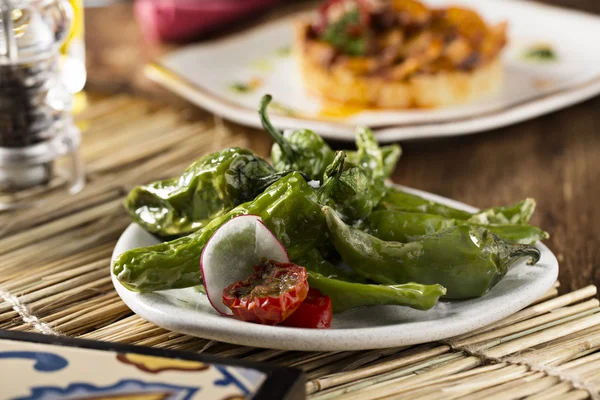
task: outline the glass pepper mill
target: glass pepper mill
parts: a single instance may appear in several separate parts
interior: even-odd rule
[[[40,185],[50,185],[73,193],[81,190],[84,184],[84,173],[78,152],[81,134],[75,125],[71,114],[72,96],[61,80],[59,64],[61,46],[68,37],[73,17],[73,9],[67,0],[0,0],[0,210],[28,206],[37,201],[22,195],[23,191]]]

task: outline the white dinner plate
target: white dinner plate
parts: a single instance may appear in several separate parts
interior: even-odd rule
[[[450,4],[462,4],[478,10],[488,22],[509,21],[509,44],[503,55],[506,74],[504,87],[498,95],[469,105],[433,109],[364,111],[348,114],[346,109],[338,118],[324,118],[322,103],[305,92],[293,57],[280,55],[280,50],[290,46],[293,35],[293,21],[297,16],[269,23],[216,42],[188,46],[173,52],[151,64],[146,70],[148,76],[198,105],[226,118],[245,125],[260,127],[257,109],[261,95],[270,92],[281,105],[279,114],[271,111],[273,123],[282,128],[309,128],[331,139],[354,140],[353,130],[358,125],[366,125],[376,129],[377,139],[382,142],[473,133],[509,125],[560,109],[600,94],[600,45],[593,38],[600,37],[600,17],[522,0],[425,0],[430,6],[444,6]],[[544,64],[527,61],[522,57],[524,50],[540,42],[549,44],[557,51],[558,62]],[[231,84],[248,81],[263,82],[253,92],[241,94],[232,91]],[[281,110],[292,110],[291,115]]]
[[[113,283],[122,300],[139,316],[159,326],[173,331],[209,339],[249,346],[289,350],[320,351],[340,351],[382,348],[423,343],[447,338],[468,332],[502,319],[529,305],[551,288],[558,276],[558,263],[556,257],[545,245],[539,243],[535,246],[541,251],[540,261],[531,267],[523,261],[513,266],[504,278],[482,298],[459,301],[442,301],[429,311],[421,311],[399,306],[376,306],[334,315],[331,329],[304,329],[254,324],[219,315],[208,302],[206,296],[192,288],[171,290],[142,294],[130,291],[123,287],[111,272]],[[131,224],[121,236],[113,252],[113,259],[126,250],[156,244],[160,241],[136,224]],[[435,195],[412,189],[402,188],[408,191],[441,203],[468,211],[477,211],[473,207]]]

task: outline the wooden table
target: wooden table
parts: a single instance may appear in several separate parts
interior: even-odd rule
[[[600,119],[600,96],[586,102],[552,114],[512,126],[480,134],[453,138],[413,141],[402,143],[404,155],[394,176],[396,182],[442,195],[480,207],[514,202],[528,196],[537,198],[538,210],[532,222],[548,230],[552,237],[547,243],[558,257],[561,266],[560,279],[564,292],[592,284],[600,285],[600,237],[596,228],[600,221]],[[130,4],[86,10],[86,37],[89,73],[88,90],[95,92],[127,92],[151,94],[166,102],[183,102],[172,95],[154,86],[144,78],[140,71],[147,61],[175,47],[145,44],[134,20]],[[229,128],[237,132],[241,131],[251,139],[252,148],[262,155],[268,155],[270,139],[255,129],[228,123]],[[548,0],[544,2],[580,9],[600,14],[600,2],[596,0]],[[194,107],[194,113],[201,119],[212,118],[208,113]],[[335,148],[347,147],[347,143],[332,143]],[[256,23],[273,15],[261,16]],[[286,13],[280,9],[276,13]]]

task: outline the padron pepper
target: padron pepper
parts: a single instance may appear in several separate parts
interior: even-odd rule
[[[446,295],[446,289],[439,284],[427,285],[415,283],[409,283],[394,285],[384,285],[366,284],[344,281],[330,278],[309,270],[308,282],[310,287],[318,290],[331,298],[334,313],[338,313],[361,307],[380,305],[391,305],[406,306],[420,310],[428,310],[436,304],[440,296]]]
[[[359,128],[357,132],[357,151],[347,151],[347,160],[354,164],[361,165],[361,161],[366,161],[364,156],[369,150],[377,159],[381,159],[381,166],[383,170],[383,174],[385,178],[389,178],[393,173],[402,154],[402,150],[400,146],[396,144],[378,147],[373,134],[368,128]]]
[[[439,284],[447,289],[446,298],[462,299],[482,296],[504,277],[511,265],[519,258],[528,257],[533,264],[540,259],[539,249],[529,245],[510,244],[484,228],[465,225],[447,229],[435,235],[424,236],[415,241],[406,243],[384,241],[358,229],[346,225],[332,209],[323,207],[332,243],[346,264],[359,274],[377,283],[389,285],[416,282],[423,284]]]
[[[343,156],[339,155],[326,170],[323,179],[323,185],[330,185],[333,189],[329,191],[329,197],[337,204],[336,208],[343,213],[346,220],[357,220],[363,218],[371,212],[374,207],[378,204],[387,192],[387,188],[384,181],[387,173],[384,163],[386,156],[376,141],[372,131],[364,126],[356,129],[356,140],[357,150],[353,157],[353,161],[344,165]],[[340,172],[340,165],[344,169]]]
[[[446,293],[446,289],[439,285],[424,285],[413,283],[398,285],[380,285],[366,284],[366,280],[345,266],[338,266],[326,260],[316,248],[293,260],[295,264],[303,266],[307,269],[309,286],[318,290],[331,298],[334,312],[338,313],[357,308],[378,305],[392,305],[407,306],[422,310],[429,309],[435,305],[439,297]]]
[[[386,175],[385,161],[386,157],[382,149],[378,144],[372,131],[367,127],[357,127],[355,137],[357,149],[356,156],[351,157],[353,162],[361,166],[370,172],[372,177],[376,179],[384,179]]]
[[[317,190],[322,204],[330,206],[343,216],[345,220],[350,222],[360,220],[368,216],[380,200],[383,194],[383,184],[377,180],[373,179],[369,172],[362,167],[345,161],[346,154],[343,152],[338,152],[335,159],[327,168],[323,176],[323,183]]]
[[[180,177],[160,181],[134,188],[129,194],[125,202],[126,207],[133,220],[150,232],[162,237],[174,237],[188,234],[205,226],[216,217],[229,211],[236,206],[253,199],[267,187],[287,173],[277,172],[263,159],[247,149],[233,147],[204,156],[189,166]]]
[[[266,225],[284,245],[291,259],[298,258],[324,241],[325,229],[324,217],[315,192],[307,183],[301,173],[293,172],[271,185],[252,201],[245,203],[218,217],[203,228],[184,237],[152,246],[130,250],[122,254],[114,260],[112,268],[119,281],[129,290],[145,292],[194,286],[201,284],[199,265],[202,250],[214,232],[225,222],[239,215],[252,214],[260,216]]]
[[[363,277],[358,275],[347,266],[342,266],[332,263],[324,257],[319,249],[315,248],[299,257],[292,260],[292,263],[303,266],[308,270],[312,272],[317,273],[325,277],[345,281],[359,283],[365,283],[366,279]]]
[[[313,180],[320,180],[326,168],[333,160],[335,156],[334,152],[321,137],[312,131],[304,129],[289,131],[284,135],[272,125],[267,113],[267,108],[272,99],[272,95],[265,95],[261,101],[259,114],[265,131],[270,135],[274,142],[271,152],[271,158],[273,165],[277,171],[289,171],[293,170],[302,172]]]
[[[474,223],[469,220],[460,220],[432,214],[407,212],[394,210],[377,210],[366,217],[361,227],[365,231],[385,241],[410,242],[418,239],[422,236],[436,234],[446,229],[462,225],[481,226],[485,227],[501,238],[511,243],[530,244],[549,238],[548,233],[535,226],[519,224],[485,225]]]
[[[402,150],[400,146],[396,144],[384,146],[381,147],[381,152],[383,159],[383,165],[385,176],[386,178],[390,178],[396,168],[398,162],[402,154]]]
[[[471,222],[484,225],[491,224],[526,224],[531,218],[535,210],[536,203],[534,199],[530,198],[525,199],[511,206],[490,208],[474,213],[472,213],[435,202],[397,188],[390,188],[377,208],[382,209],[391,209],[401,211],[423,213],[439,215],[459,220],[467,220]]]

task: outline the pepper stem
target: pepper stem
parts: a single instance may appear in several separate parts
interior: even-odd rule
[[[326,169],[323,178],[323,183],[318,190],[318,196],[322,203],[323,198],[329,197],[329,193],[334,189],[335,185],[339,180],[343,172],[345,163],[346,153],[343,151],[337,151],[336,156],[332,162]]]
[[[260,104],[259,114],[261,121],[263,127],[275,142],[278,144],[285,155],[290,161],[295,161],[296,155],[295,151],[292,148],[281,132],[272,125],[269,118],[267,113],[267,109],[269,104],[272,100],[272,96],[269,94],[267,94],[262,97]]]
[[[540,251],[535,247],[531,245],[514,245],[510,253],[509,258],[510,261],[509,264],[510,265],[515,261],[523,257],[529,257],[529,260],[527,262],[528,265],[532,265],[536,264],[539,260],[541,256]]]
[[[286,170],[288,171],[283,171],[272,174],[259,178],[258,179],[258,190],[261,192],[265,190],[269,186],[279,180],[283,178],[293,172],[298,172],[307,182],[311,180],[306,174],[300,171]]]

